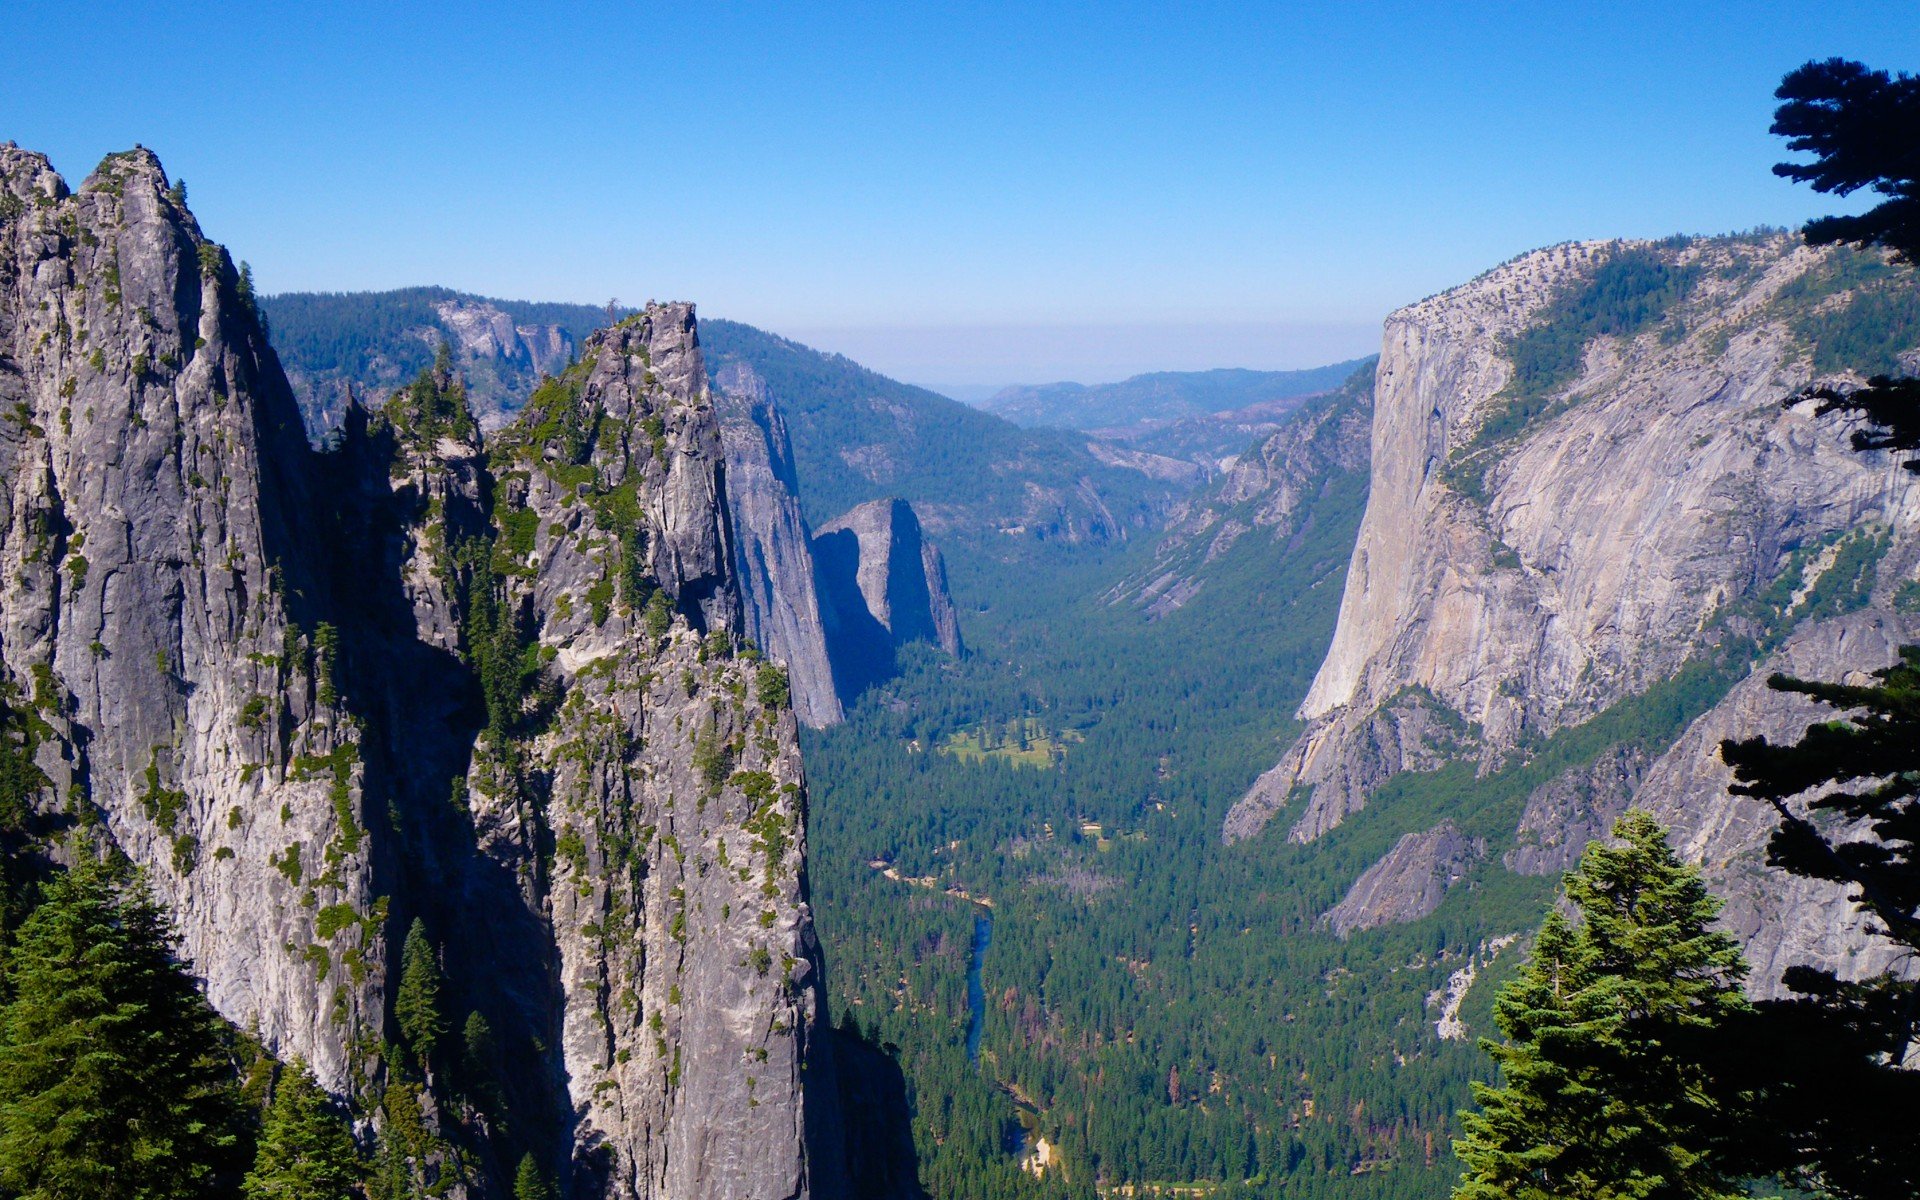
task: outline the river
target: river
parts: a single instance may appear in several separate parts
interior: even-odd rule
[[[966,1048],[969,1062],[977,1067],[985,1014],[985,995],[981,976],[984,954],[991,941],[992,927],[991,910],[976,905],[967,977],[968,1019],[966,1037]]]

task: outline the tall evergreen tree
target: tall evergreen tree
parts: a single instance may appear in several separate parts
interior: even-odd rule
[[[514,1184],[514,1200],[555,1200],[554,1193],[533,1155],[529,1153],[523,1156],[517,1171]]]
[[[282,1072],[263,1126],[252,1171],[244,1179],[243,1194],[246,1200],[354,1200],[365,1171],[345,1118],[339,1114],[304,1063],[296,1060]]]
[[[1899,662],[1876,673],[1872,684],[1828,684],[1773,675],[1770,687],[1808,696],[1846,715],[1844,719],[1813,723],[1794,744],[1776,744],[1763,737],[1724,742],[1720,752],[1736,775],[1732,792],[1765,800],[1781,819],[1770,844],[1770,860],[1796,874],[1849,885],[1855,898],[1877,921],[1880,931],[1920,955],[1920,645],[1901,648]],[[1902,1061],[1920,1029],[1920,1009],[1910,984],[1895,989],[1894,1005],[1887,1013],[1885,1054]],[[1802,983],[1822,978],[1831,983],[1832,973],[1801,973]]]
[[[415,918],[403,944],[402,971],[394,1006],[396,1020],[408,1046],[422,1063],[433,1057],[447,1033],[447,1023],[440,1004],[441,975],[436,953],[422,920]]]
[[[1780,101],[1771,132],[1789,139],[1789,149],[1813,155],[1812,162],[1776,164],[1774,174],[1844,197],[1864,188],[1887,198],[1863,215],[1823,217],[1807,224],[1806,237],[1811,244],[1843,242],[1885,245],[1910,261],[1920,259],[1920,142],[1920,78],[1870,69],[1861,63],[1836,58],[1807,63],[1786,75],[1775,94]]]
[[[1770,861],[1797,875],[1845,884],[1882,935],[1920,955],[1920,646],[1907,646],[1896,664],[1876,673],[1871,684],[1824,684],[1774,675],[1769,686],[1818,699],[1846,716],[1811,724],[1796,743],[1776,744],[1763,737],[1722,743],[1722,756],[1734,770],[1733,792],[1765,800],[1780,816],[1768,850]],[[1920,1109],[1920,1074],[1904,1068],[1920,1038],[1920,983],[1893,973],[1862,981],[1843,981],[1833,971],[1799,966],[1784,975],[1796,997],[1764,1004],[1748,1040],[1770,1065],[1767,1108],[1755,1130],[1755,1161],[1827,1194],[1872,1200],[1920,1195],[1920,1149],[1909,1116]]]
[[[11,997],[0,1013],[0,1193],[21,1200],[162,1200],[225,1194],[239,1173],[241,1115],[232,1065],[225,1053],[221,1025],[174,954],[169,920],[124,869],[88,860],[50,882],[43,903],[23,922],[9,966]]]
[[[463,1026],[461,1071],[462,1085],[469,1099],[492,1115],[496,1121],[504,1121],[507,1117],[505,1097],[496,1071],[500,1050],[490,1025],[480,1012],[472,1011]]]
[[[1726,1131],[1733,1114],[1694,1048],[1702,1032],[1741,1018],[1749,1009],[1739,987],[1746,969],[1734,940],[1710,927],[1719,906],[1695,870],[1680,862],[1651,816],[1634,810],[1614,825],[1617,847],[1595,842],[1566,881],[1566,894],[1581,917],[1578,926],[1551,912],[1523,972],[1497,997],[1496,1020],[1507,1041],[1482,1043],[1502,1069],[1500,1086],[1475,1085],[1480,1111],[1463,1114],[1464,1137],[1455,1145],[1465,1169],[1456,1200],[1689,1200],[1743,1195]]]
[[[33,801],[50,783],[33,759],[37,741],[37,715],[10,702],[10,697],[0,693],[0,957],[4,956],[4,943],[26,913],[33,888],[32,850],[37,824]]]

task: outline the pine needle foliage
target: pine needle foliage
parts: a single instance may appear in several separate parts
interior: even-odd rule
[[[1896,664],[1875,673],[1870,682],[1835,684],[1773,676],[1770,687],[1809,697],[1833,708],[1838,718],[1813,723],[1790,745],[1759,737],[1722,743],[1721,754],[1734,771],[1733,793],[1766,801],[1780,817],[1769,847],[1769,861],[1795,875],[1843,884],[1882,935],[1920,955],[1920,646],[1907,646]],[[1920,1142],[1913,1137],[1910,1114],[1920,1105],[1920,1076],[1905,1067],[1920,1036],[1920,984],[1892,971],[1866,980],[1843,980],[1828,970],[1796,965],[1783,976],[1795,996],[1765,1004],[1751,1041],[1772,1066],[1759,1162],[1822,1193],[1865,1200],[1920,1195]]]
[[[354,1200],[366,1172],[346,1121],[302,1061],[296,1060],[282,1072],[261,1132],[253,1168],[243,1183],[244,1200]]]
[[[1878,921],[1883,933],[1920,953],[1920,645],[1901,648],[1899,662],[1874,674],[1872,683],[1836,684],[1773,675],[1769,687],[1814,699],[1846,716],[1814,723],[1792,744],[1776,744],[1764,737],[1724,742],[1720,751],[1736,775],[1732,792],[1769,803],[1782,818],[1770,845],[1770,860],[1798,875],[1850,885],[1856,897]],[[1887,1048],[1898,1055],[1914,1035],[1912,1017]]]
[[[1566,881],[1566,895],[1580,920],[1550,912],[1524,971],[1497,998],[1494,1017],[1506,1040],[1481,1043],[1501,1068],[1500,1085],[1475,1084],[1476,1111],[1463,1114],[1464,1137],[1454,1146],[1465,1167],[1455,1200],[1706,1200],[1744,1195],[1734,1155],[1725,1148],[1731,1108],[1693,1048],[1701,1036],[1749,1011],[1740,987],[1746,969],[1735,940],[1710,928],[1719,906],[1696,871],[1678,860],[1655,820],[1635,810],[1614,825],[1615,846],[1595,842]]]
[[[433,1058],[448,1031],[440,1000],[442,977],[436,953],[422,920],[415,918],[403,944],[401,977],[394,1004],[395,1019],[410,1051],[423,1063]]]
[[[1785,76],[1775,95],[1780,101],[1771,132],[1787,138],[1789,150],[1812,155],[1811,160],[1776,164],[1774,174],[1841,197],[1864,189],[1886,198],[1863,214],[1817,218],[1805,227],[1805,240],[1814,245],[1845,243],[1890,249],[1899,262],[1920,262],[1920,153],[1920,77],[1871,69],[1860,63],[1836,58],[1806,64]],[[1812,387],[1787,402],[1815,401],[1820,415],[1838,410],[1863,419],[1874,428],[1853,434],[1856,449],[1906,452],[1905,469],[1920,472],[1920,381],[1878,373],[1862,388]]]
[[[515,1179],[513,1193],[514,1200],[556,1200],[554,1191],[531,1153],[521,1158]]]
[[[223,1028],[175,954],[170,921],[127,869],[89,860],[50,881],[42,904],[22,924],[9,964],[10,1000],[0,1012],[0,1194],[19,1200],[159,1200],[227,1194],[240,1169],[242,1115]]]

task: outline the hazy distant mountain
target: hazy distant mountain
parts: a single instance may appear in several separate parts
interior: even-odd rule
[[[978,406],[1023,426],[1063,427],[1084,430],[1119,431],[1254,407],[1325,392],[1340,386],[1360,364],[1357,359],[1315,368],[1292,371],[1261,371],[1242,369],[1148,373],[1110,384],[1088,385],[1069,382],[1007,387]]]
[[[1265,442],[1281,431],[1301,424],[1316,404],[1333,399],[1357,375],[1370,379],[1378,357],[1362,358],[1342,387],[1306,396],[1292,396],[1261,402],[1242,408],[1190,417],[1167,423],[1147,422],[1123,429],[1102,431],[1106,438],[1152,454],[1184,460],[1199,465],[1208,475],[1231,470],[1250,453],[1258,457]]]

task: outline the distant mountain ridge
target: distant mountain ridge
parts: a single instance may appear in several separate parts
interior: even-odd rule
[[[533,302],[484,297],[434,285],[379,292],[281,294],[262,298],[273,342],[297,395],[305,422],[316,435],[336,426],[350,388],[374,405],[432,364],[441,342],[448,344],[467,384],[469,400],[484,426],[498,426],[520,406],[542,376],[563,371],[590,334],[633,310],[562,302]]]
[[[1304,370],[1266,371],[1236,368],[1141,374],[1116,383],[1089,385],[1067,382],[1008,387],[981,403],[979,407],[1025,427],[1055,427],[1115,433],[1132,427],[1162,425],[1185,419],[1233,411],[1322,393],[1340,386],[1363,361],[1356,359]]]
[[[892,379],[849,360],[739,322],[707,318],[698,327],[707,362],[716,375],[734,364],[758,377],[786,417],[805,519],[816,527],[870,500],[904,498],[962,566],[979,557],[950,542],[956,535],[993,560],[1017,554],[1022,543],[1054,540],[1098,545],[1121,541],[1156,524],[1194,478],[1151,471],[1122,456],[1096,454],[1084,437],[1060,429],[1027,429],[934,392]],[[483,427],[502,425],[524,402],[541,376],[561,369],[589,334],[630,311],[619,307],[507,300],[435,286],[381,292],[283,294],[262,299],[274,342],[312,437],[337,428],[349,389],[374,405],[429,366],[441,341],[448,343]]]

